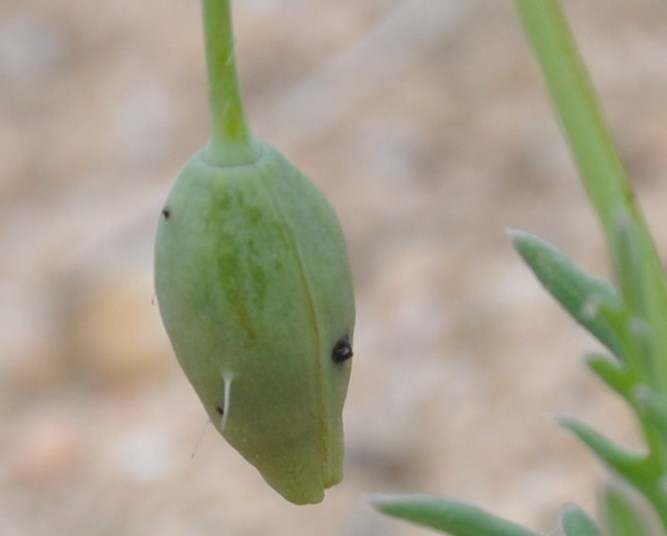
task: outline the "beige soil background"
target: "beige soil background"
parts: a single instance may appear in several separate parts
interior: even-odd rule
[[[599,347],[549,299],[511,249],[505,231],[508,226],[530,230],[551,240],[593,273],[608,274],[605,249],[552,113],[510,0],[238,0],[235,5],[239,65],[254,133],[278,147],[325,191],[338,212],[349,242],[358,302],[353,375],[346,407],[346,478],[319,506],[297,507],[286,503],[209,427],[192,456],[206,417],[175,361],[152,300],[152,243],[159,211],[179,168],[207,139],[208,125],[199,4],[194,0],[2,0],[0,12],[0,535],[231,535],[404,536],[430,533],[380,516],[366,504],[365,494],[373,492],[423,492],[469,500],[549,534],[558,534],[556,514],[566,501],[577,501],[594,512],[602,471],[585,449],[553,423],[558,414],[576,415],[622,442],[639,445],[636,429],[625,409],[584,370],[582,355]],[[662,251],[667,252],[666,172],[667,168],[667,4],[659,0],[587,2],[565,3]]]

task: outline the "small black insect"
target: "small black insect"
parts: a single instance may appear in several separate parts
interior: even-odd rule
[[[218,405],[215,409],[216,409],[217,413],[222,416],[224,414],[224,410],[222,406]]]
[[[353,352],[347,335],[338,340],[334,346],[332,352],[332,359],[334,363],[341,363],[349,359],[353,356]]]
[[[167,219],[170,217],[171,213],[171,211],[169,207],[167,205],[161,212],[163,216]]]

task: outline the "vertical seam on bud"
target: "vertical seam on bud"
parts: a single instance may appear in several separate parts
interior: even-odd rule
[[[317,381],[317,387],[314,394],[317,406],[317,418],[318,438],[321,450],[321,476],[323,484],[328,478],[328,469],[329,453],[328,436],[325,423],[323,393],[321,383],[323,375],[320,356],[316,355],[315,370]],[[311,321],[314,330],[316,346],[318,353],[322,347],[322,337],[312,284],[305,269],[305,264],[300,249],[291,245],[292,249],[299,266],[299,275],[305,285]],[[274,196],[271,189],[266,182],[276,178],[267,175],[266,171],[262,167],[255,165],[263,188],[266,192],[275,211],[286,226],[290,231],[291,239],[295,238],[294,229],[284,213],[279,201]],[[290,245],[294,241],[290,240]]]

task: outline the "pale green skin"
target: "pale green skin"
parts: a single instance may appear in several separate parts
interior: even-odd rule
[[[160,218],[155,253],[155,284],[161,315],[179,361],[216,428],[223,422],[218,409],[224,405],[224,377],[231,378],[230,399],[222,434],[228,442],[259,470],[265,480],[286,499],[299,505],[322,501],[325,489],[340,482],[343,474],[343,445],[342,412],[352,360],[334,363],[331,349],[341,337],[348,336],[351,342],[355,315],[351,276],[343,234],[333,209],[315,185],[272,148],[258,143],[259,157],[253,164],[227,167],[210,166],[205,160],[205,150],[194,155],[181,173],[167,201],[169,216]]]

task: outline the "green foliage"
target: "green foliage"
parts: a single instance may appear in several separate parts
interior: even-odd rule
[[[608,469],[633,489],[645,504],[630,500],[616,488],[608,487],[603,498],[605,526],[610,536],[658,536],[667,534],[667,320],[667,290],[660,262],[626,173],[607,127],[576,45],[556,0],[515,0],[524,28],[537,56],[583,182],[606,237],[615,274],[615,284],[587,274],[555,247],[529,233],[514,231],[511,235],[515,248],[545,288],[571,316],[603,344],[612,356],[596,354],[588,358],[588,366],[604,383],[625,400],[636,416],[644,436],[646,447],[643,451],[634,451],[619,445],[588,426],[572,418],[561,419],[561,425],[587,446]],[[497,534],[481,525],[484,520],[493,520],[494,526],[506,527],[507,531],[497,533],[518,536],[526,530],[467,505],[448,503],[446,508],[433,509],[434,500],[417,497],[386,499],[376,505],[381,511],[446,531],[455,536],[485,536]],[[567,505],[562,514],[561,523],[565,536],[603,536],[603,531],[576,505]],[[454,523],[446,523],[452,509],[467,513]],[[648,523],[646,511],[652,510],[659,522],[655,527]]]
[[[428,527],[459,536],[539,536],[537,533],[491,514],[480,508],[464,503],[452,501],[421,495],[396,496],[386,495],[373,495],[370,500],[372,505],[385,514]]]
[[[576,320],[599,340],[622,362],[626,361],[626,352],[622,345],[621,333],[628,320],[624,317],[621,301],[615,288],[606,280],[590,276],[578,268],[568,257],[551,245],[537,237],[521,231],[512,231],[511,236],[514,246],[523,259],[531,268],[539,280],[552,295],[569,313]]]

